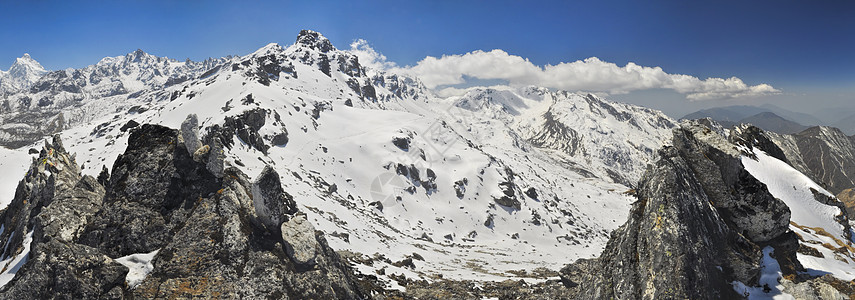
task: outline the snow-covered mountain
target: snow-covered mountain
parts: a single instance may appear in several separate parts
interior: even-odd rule
[[[594,96],[529,87],[473,88],[460,97],[437,98],[415,78],[365,68],[350,52],[339,50],[317,32],[303,31],[292,46],[270,44],[251,54],[198,63],[178,62],[148,55],[139,51],[123,57],[109,58],[82,70],[53,72],[45,76],[28,92],[9,96],[8,105],[16,111],[41,111],[62,108],[66,124],[62,134],[66,146],[84,166],[83,173],[96,176],[104,165],[108,169],[127,143],[127,131],[136,124],[154,123],[177,128],[192,113],[208,136],[221,138],[226,146],[226,163],[240,168],[253,178],[269,163],[282,175],[283,184],[318,228],[328,233],[332,247],[372,257],[376,252],[395,262],[417,254],[424,259],[413,270],[381,262],[364,268],[387,268],[421,279],[437,274],[453,278],[499,279],[518,276],[508,271],[541,267],[555,270],[569,259],[597,256],[611,232],[625,217],[632,198],[623,192],[630,190],[654,152],[669,136],[673,121],[660,112],[630,105],[613,103]],[[28,104],[15,99],[32,98]],[[496,255],[510,258],[496,261]]]
[[[22,57],[16,59],[8,71],[4,71],[0,70],[0,95],[15,93],[27,89],[32,85],[47,72],[42,65],[35,60],[31,58],[29,54],[25,53]]]
[[[28,149],[40,149],[42,136],[59,131],[65,148],[81,166],[81,173],[95,177],[113,166],[128,146],[129,134],[142,124],[153,123],[186,131],[200,130],[202,146],[188,151],[222,153],[225,166],[238,168],[250,178],[257,178],[268,165],[279,174],[282,186],[313,226],[326,234],[330,247],[344,254],[361,274],[376,276],[389,288],[401,288],[401,277],[431,283],[446,279],[504,280],[509,278],[542,281],[557,276],[556,270],[577,259],[599,257],[614,230],[628,219],[639,179],[658,158],[657,150],[672,143],[675,121],[652,109],[608,101],[598,96],[534,87],[474,87],[459,96],[439,98],[415,78],[363,66],[354,53],[336,48],[320,33],[304,30],[293,45],[269,44],[250,54],[196,62],[160,58],[139,51],[123,56],[108,58],[83,69],[48,72],[28,89],[4,96],[0,111],[0,138],[15,149],[2,152],[0,182],[17,182],[28,169]],[[6,206],[16,193],[11,185],[0,185],[0,206]]]

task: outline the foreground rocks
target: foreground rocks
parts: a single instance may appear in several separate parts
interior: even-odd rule
[[[745,297],[734,290],[733,282],[740,282],[748,286],[758,286],[763,255],[761,249],[770,245],[783,274],[782,283],[790,293],[804,299],[843,299],[854,284],[840,281],[830,276],[815,278],[806,275],[795,254],[799,247],[797,237],[789,228],[790,210],[784,203],[770,195],[765,185],[749,174],[741,164],[740,155],[751,155],[740,151],[761,146],[769,154],[786,160],[784,153],[769,140],[764,140],[753,128],[730,134],[727,138],[712,127],[698,122],[686,122],[674,130],[673,145],[659,150],[659,158],[647,171],[641,180],[637,192],[638,201],[633,204],[628,222],[614,231],[601,257],[591,260],[581,260],[561,270],[562,281],[567,288],[578,288],[580,297],[594,299],[739,299]]]
[[[127,151],[117,159],[111,173],[103,172],[99,179],[81,175],[73,156],[66,153],[58,136],[48,142],[19,186],[12,204],[0,214],[4,230],[0,235],[0,242],[8,249],[3,258],[25,255],[29,257],[14,278],[0,290],[1,299],[35,299],[68,298],[76,299],[183,298],[363,299],[368,297],[358,288],[351,270],[327,244],[325,238],[299,212],[290,196],[282,190],[278,175],[270,168],[254,183],[236,168],[223,168],[221,158],[211,159],[211,152],[194,155],[188,151],[187,142],[192,136],[161,126],[146,124],[131,130]],[[137,287],[131,288],[125,283],[129,269],[115,260],[121,256],[158,251],[151,262],[154,268]],[[253,195],[260,196],[262,201],[253,201]]]

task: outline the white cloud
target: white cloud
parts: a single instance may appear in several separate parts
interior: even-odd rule
[[[378,70],[385,70],[398,67],[394,62],[388,61],[386,57],[372,48],[366,40],[362,39],[358,39],[351,43],[349,52],[357,56],[361,65]]]
[[[352,42],[350,52],[358,56],[361,64],[377,69],[401,73],[417,77],[428,87],[442,94],[458,94],[460,90],[448,86],[466,83],[465,77],[486,80],[504,80],[513,85],[533,85],[564,90],[600,93],[619,94],[640,90],[657,89],[670,89],[683,94],[691,101],[761,96],[781,93],[768,84],[748,85],[737,77],[700,79],[689,75],[667,73],[659,67],[644,67],[631,62],[622,67],[612,63],[603,61],[595,57],[554,65],[538,66],[519,56],[509,54],[502,50],[483,51],[479,50],[460,55],[445,55],[439,58],[429,56],[420,61],[414,66],[400,67],[370,47],[366,41],[362,39]]]
[[[428,87],[433,88],[464,83],[464,76],[482,79],[499,79],[506,80],[512,85],[534,85],[565,90],[595,92],[603,92],[617,94],[649,89],[670,89],[686,95],[687,99],[694,100],[722,99],[776,94],[780,92],[768,84],[748,85],[738,78],[709,78],[702,80],[693,76],[667,73],[659,67],[644,67],[631,62],[622,67],[612,63],[603,61],[595,57],[554,65],[538,66],[519,56],[509,54],[501,50],[494,50],[487,52],[480,50],[461,55],[447,55],[440,58],[427,57],[414,66],[398,69],[402,72],[419,77]]]

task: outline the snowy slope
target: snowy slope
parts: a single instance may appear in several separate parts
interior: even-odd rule
[[[85,174],[97,175],[105,165],[108,169],[126,146],[130,123],[157,123],[177,129],[189,114],[197,114],[203,133],[228,133],[227,163],[255,177],[268,163],[282,176],[283,185],[318,229],[326,232],[332,248],[350,251],[362,257],[357,268],[368,274],[383,268],[386,274],[404,274],[410,278],[466,278],[501,280],[508,278],[544,278],[551,273],[534,271],[541,267],[554,271],[576,258],[590,258],[599,255],[612,230],[625,220],[633,197],[626,194],[656,150],[669,140],[672,121],[657,111],[611,102],[592,96],[533,88],[474,88],[462,96],[444,99],[437,98],[414,78],[372,70],[360,65],[355,55],[335,49],[327,39],[317,33],[306,31],[289,47],[270,44],[249,55],[226,58],[202,72],[176,85],[154,80],[136,80],[156,66],[178,66],[179,62],[140,57],[139,61],[153,60],[144,67],[129,56],[102,60],[98,65],[134,66],[129,73],[103,78],[137,92],[99,97],[95,91],[104,86],[84,86],[82,106],[71,108],[68,128],[62,132],[65,147],[76,154]],[[411,257],[414,267],[399,262]]]
[[[819,202],[816,198],[823,197],[837,201],[832,194],[827,191],[788,164],[757,149],[750,150],[754,157],[742,156],[742,162],[748,172],[766,185],[772,195],[786,203],[791,211],[791,222],[790,228],[801,237],[800,242],[803,246],[809,247],[819,252],[821,257],[800,252],[797,257],[811,275],[831,274],[840,279],[848,281],[855,279],[855,251],[852,247],[851,232],[845,232],[850,229],[837,222],[836,218],[843,213],[838,207]]]
[[[3,171],[1,176],[4,177],[0,181],[0,207],[5,208],[12,200],[19,181],[23,178],[30,166],[32,158],[26,151],[18,150],[11,150],[1,147],[0,148],[0,167]]]

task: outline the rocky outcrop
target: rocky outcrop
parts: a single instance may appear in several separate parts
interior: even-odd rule
[[[659,158],[647,171],[641,180],[637,192],[638,201],[633,204],[629,220],[613,233],[601,257],[593,261],[582,261],[562,269],[562,277],[566,286],[581,285],[581,295],[590,295],[595,299],[691,299],[742,298],[734,290],[731,283],[737,281],[750,285],[757,285],[762,258],[761,247],[772,246],[775,250],[775,256],[784,274],[795,275],[803,269],[796,259],[797,237],[789,230],[790,208],[770,194],[764,185],[748,173],[741,164],[740,155],[749,155],[741,152],[739,147],[751,148],[753,144],[732,133],[729,140],[709,127],[696,122],[686,122],[673,131],[673,146],[667,146],[659,151]],[[780,149],[769,153],[782,155]]]
[[[614,232],[605,250],[597,262],[596,271],[589,273],[592,277],[583,284],[583,294],[591,295],[593,299],[706,299],[739,297],[730,286],[731,281],[750,281],[756,278],[761,257],[757,247],[729,227],[712,206],[709,198],[685,159],[680,156],[676,148],[669,147],[660,151],[660,158],[639,182],[638,201],[633,204],[629,221]]]
[[[18,187],[13,201],[0,215],[4,229],[0,237],[0,241],[4,246],[3,259],[25,255],[27,259],[14,279],[0,290],[0,299],[47,299],[61,295],[73,298],[121,298],[124,293],[124,279],[128,269],[93,248],[75,243],[86,225],[100,208],[105,190],[92,176],[82,176],[73,156],[66,153],[59,136],[54,136],[52,142],[45,141],[45,145]],[[4,271],[15,266],[3,265]]]
[[[786,204],[772,196],[763,184],[748,173],[744,168],[740,160],[741,154],[732,143],[722,136],[711,131],[708,127],[695,123],[687,123],[674,131],[673,144],[683,158],[687,160],[691,169],[703,187],[712,204],[733,228],[751,240],[757,242],[767,242],[788,231],[790,212]]]
[[[278,113],[256,107],[255,109],[247,110],[238,115],[226,117],[222,126],[218,125],[214,125],[208,128],[208,132],[203,140],[209,140],[214,137],[218,138],[223,146],[230,149],[233,145],[233,138],[236,137],[251,147],[265,154],[273,146],[285,146],[288,142],[288,132],[281,120]],[[268,123],[272,123],[272,125],[278,127],[278,133],[269,135],[264,135],[258,132]],[[273,116],[273,120],[268,119],[269,114]]]
[[[314,228],[283,189],[275,171],[268,169],[253,182],[238,169],[220,167],[223,176],[215,176],[209,168],[211,152],[195,160],[184,144],[179,131],[156,125],[146,124],[131,130],[127,151],[117,159],[111,174],[103,172],[99,179],[81,175],[73,156],[65,152],[58,137],[47,143],[20,185],[12,204],[0,214],[4,230],[0,235],[0,241],[8,250],[4,258],[25,254],[28,258],[12,280],[0,289],[1,299],[33,299],[72,298],[76,299],[173,298],[361,299],[367,297],[357,286],[352,271],[327,244],[323,234]],[[151,272],[133,288],[126,282],[129,269],[114,259],[137,253],[154,253]]]
[[[277,227],[287,220],[285,215],[292,215],[297,212],[297,208],[292,196],[283,191],[279,179],[278,173],[271,166],[266,166],[258,177],[253,183],[251,189],[253,204],[256,214],[262,223],[272,228]]]
[[[327,299],[357,299],[363,297],[355,287],[348,268],[326,243],[322,234],[314,230],[304,217],[295,217],[291,221],[302,218],[306,225],[301,227],[289,227],[303,232],[284,234],[277,228],[268,228],[254,211],[251,193],[252,185],[246,176],[236,169],[231,168],[226,170],[222,189],[211,196],[199,199],[194,205],[194,210],[187,223],[158,254],[153,261],[155,269],[133,292],[136,297],[147,298],[218,298]],[[313,264],[305,264],[305,254],[292,255],[289,249],[315,249],[311,257]]]
[[[840,201],[844,203],[846,212],[849,220],[855,220],[855,188],[851,189],[848,189],[841,192],[836,196]]]
[[[131,132],[126,152],[118,157],[113,167],[103,207],[93,222],[89,223],[81,239],[81,243],[98,248],[111,257],[119,257],[136,253],[148,253],[163,247],[171,240],[171,236],[183,226],[197,199],[208,195],[218,190],[220,183],[203,165],[194,161],[184,144],[179,141],[179,131],[156,125],[145,124]]]

